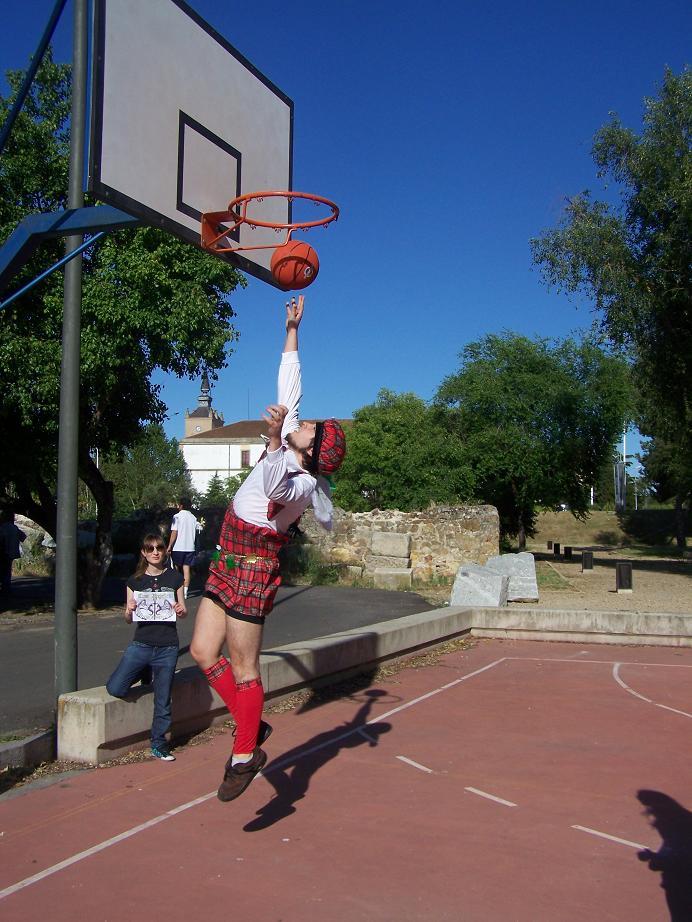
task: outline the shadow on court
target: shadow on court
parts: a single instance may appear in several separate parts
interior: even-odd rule
[[[637,794],[638,799],[645,808],[645,814],[650,818],[652,827],[659,832],[662,842],[657,852],[646,849],[638,853],[638,858],[647,863],[650,870],[661,873],[661,886],[665,892],[671,922],[690,922],[692,918],[692,813],[668,795],[656,790],[640,790]]]
[[[361,695],[365,699],[351,720],[318,734],[271,763],[263,772],[263,776],[275,790],[275,794],[269,802],[257,811],[257,817],[242,827],[247,832],[256,832],[267,828],[296,812],[295,802],[304,798],[313,775],[345,749],[352,749],[364,745],[376,747],[380,736],[393,728],[388,722],[367,724],[368,717],[374,704],[387,695],[386,691],[378,689],[368,689]]]

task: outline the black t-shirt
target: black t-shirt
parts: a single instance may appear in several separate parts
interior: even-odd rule
[[[176,622],[137,622],[133,639],[140,643],[155,646],[178,645],[178,636]],[[155,591],[170,590],[177,594],[177,590],[183,585],[183,576],[176,570],[169,567],[158,577],[145,574],[139,577],[133,576],[128,579],[127,586],[134,591]]]

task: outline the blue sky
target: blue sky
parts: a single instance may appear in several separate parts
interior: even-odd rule
[[[385,387],[430,398],[444,377],[458,368],[458,355],[465,344],[490,332],[513,330],[530,336],[561,337],[587,327],[593,318],[588,304],[577,305],[544,287],[530,260],[529,239],[558,221],[565,197],[586,188],[599,189],[589,151],[593,134],[613,110],[633,129],[640,128],[643,96],[656,94],[666,64],[678,73],[689,60],[692,10],[688,0],[512,3],[392,2],[237,2],[194,0],[190,5],[295,102],[294,188],[316,192],[336,201],[342,210],[338,223],[309,236],[322,262],[319,277],[306,292],[306,315],[301,334],[304,381],[303,415],[348,417]],[[213,390],[214,404],[228,422],[257,416],[274,397],[275,366],[282,341],[283,294],[253,279],[231,298],[241,338]],[[53,0],[4,0],[0,68],[25,67],[54,5]],[[182,437],[184,409],[195,407],[200,383],[162,376],[163,395],[170,408],[167,434]],[[71,58],[69,2],[54,43],[59,61]]]

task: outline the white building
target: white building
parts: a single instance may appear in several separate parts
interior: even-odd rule
[[[179,443],[185,462],[190,473],[193,488],[200,493],[205,493],[212,478],[217,475],[223,480],[238,474],[245,468],[254,467],[265,449],[267,423],[263,420],[247,420],[224,425],[223,417],[212,409],[209,382],[205,372],[196,410],[185,412],[185,436]],[[352,420],[340,420],[342,425],[347,426]]]
[[[262,420],[250,420],[224,425],[223,416],[212,409],[209,383],[206,372],[202,379],[202,385],[197,408],[192,412],[185,410],[185,436],[179,443],[195,489],[201,493],[206,492],[210,481],[217,474],[222,480],[237,475],[245,468],[254,466],[264,450],[265,444],[262,434],[266,429],[266,423]]]

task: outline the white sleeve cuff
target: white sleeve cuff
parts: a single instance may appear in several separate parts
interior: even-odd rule
[[[281,358],[281,365],[294,364],[299,364],[299,355],[298,351],[292,351],[288,352],[283,352]]]
[[[284,453],[284,449],[281,445],[277,450],[273,451],[267,451],[265,459],[269,464],[274,464],[279,463]]]

